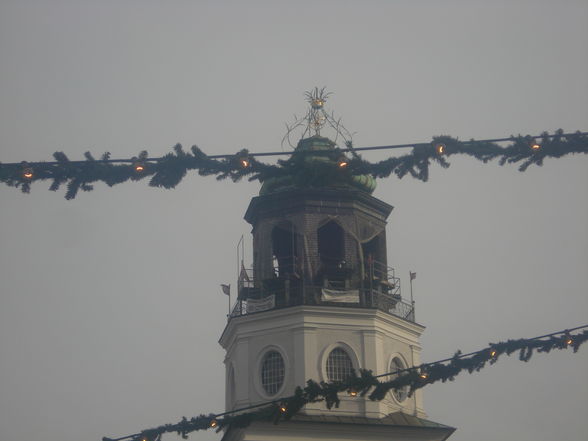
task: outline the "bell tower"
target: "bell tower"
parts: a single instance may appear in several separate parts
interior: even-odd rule
[[[290,159],[282,163],[284,174],[265,181],[258,196],[252,199],[244,218],[252,225],[253,245],[252,269],[242,268],[238,286],[238,299],[219,342],[226,351],[226,411],[233,410],[293,395],[296,386],[304,386],[308,379],[325,382],[343,380],[354,370],[368,369],[377,375],[420,364],[420,337],[425,328],[415,320],[414,303],[403,300],[399,279],[387,262],[386,223],[393,207],[371,195],[375,187],[373,176],[352,174],[346,168],[346,159],[332,141],[316,134],[299,142]],[[371,401],[366,397],[341,396],[340,407],[328,410],[323,403],[308,404],[292,420],[278,424],[255,423],[245,429],[229,428],[222,440],[241,440],[388,439],[445,440],[455,429],[425,420],[421,389],[409,397],[406,390],[398,390],[379,401]]]

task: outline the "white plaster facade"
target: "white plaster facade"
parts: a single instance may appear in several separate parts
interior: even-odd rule
[[[420,365],[420,349],[419,338],[424,329],[421,325],[375,309],[305,305],[273,310],[231,318],[220,339],[220,343],[226,351],[226,410],[232,410],[292,395],[296,386],[304,386],[307,380],[328,381],[326,370],[327,357],[334,348],[341,347],[350,355],[355,369],[370,369],[377,375],[389,372],[392,359],[398,356],[406,366]],[[419,417],[425,417],[422,400],[422,394],[419,389],[414,395],[400,402],[390,393],[383,401],[371,401],[366,397],[352,397],[340,395],[342,399],[339,408],[327,410],[323,403],[308,404],[304,409],[304,413],[311,415],[323,414],[379,418],[398,411]],[[269,396],[261,385],[261,361],[267,350],[277,350],[285,361],[285,376],[283,385],[274,396]]]

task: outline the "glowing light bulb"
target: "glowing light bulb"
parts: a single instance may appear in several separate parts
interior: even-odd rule
[[[287,407],[284,405],[280,405],[279,409],[281,413],[285,413],[287,411]]]
[[[140,164],[136,164],[138,165],[135,165],[135,171],[140,173],[144,171],[144,166]]]
[[[358,392],[354,389],[350,389],[349,391],[349,395],[352,397],[356,397],[358,394]]]
[[[445,145],[441,143],[442,144],[437,144],[435,148],[437,153],[440,155],[444,154],[446,149],[446,147]]]
[[[33,172],[31,168],[25,168],[23,172],[23,177],[27,179],[31,179],[33,176]]]
[[[573,343],[573,339],[572,338],[568,338],[565,343],[568,345],[571,345]]]
[[[314,109],[319,109],[323,107],[324,106],[324,102],[323,100],[319,98],[316,98],[312,100],[312,104],[311,104]]]
[[[242,159],[240,160],[240,164],[241,164],[243,168],[247,168],[250,164],[250,162],[246,159]]]
[[[349,163],[345,159],[341,159],[338,164],[339,167],[341,168],[345,168],[347,167]]]
[[[495,350],[491,350],[490,355],[491,357],[495,357],[497,355],[497,351]]]
[[[214,428],[218,426],[218,422],[214,419],[212,421],[211,419],[210,426],[212,428]]]
[[[535,151],[539,150],[540,148],[541,150],[541,145],[539,143],[533,142],[531,145],[531,149]]]

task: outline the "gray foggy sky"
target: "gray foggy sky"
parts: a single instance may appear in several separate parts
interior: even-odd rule
[[[286,124],[306,110],[302,92],[323,84],[335,93],[327,104],[354,135],[355,146],[429,141],[433,135],[447,134],[465,139],[588,129],[588,3],[584,1],[306,1],[290,2],[20,1],[0,0],[0,162],[48,160],[57,149],[78,160],[88,149],[97,156],[109,150],[115,158],[129,157],[146,148],[153,157],[167,153],[177,141],[187,148],[196,143],[208,154],[279,150]],[[108,188],[103,184],[71,201],[47,190],[49,183],[34,184],[31,195],[0,186],[0,441],[68,441],[120,436],[201,413],[221,411],[224,404],[224,357],[217,340],[226,322],[227,304],[218,284],[236,282],[236,241],[250,230],[242,218],[249,201],[259,190],[258,183],[234,183],[190,175],[173,191],[149,188],[144,181]],[[588,157],[578,155],[552,160],[521,174],[514,166],[485,165],[468,158],[452,158],[449,170],[433,167],[427,184],[408,178],[379,180],[375,196],[395,206],[388,227],[389,261],[397,268],[408,296],[408,270],[416,271],[417,320],[425,326],[423,361],[431,361],[509,338],[530,337],[588,323],[588,197]],[[429,386],[423,391],[429,419],[459,428],[450,440],[583,441],[588,433],[588,350],[584,349],[535,355],[528,364],[518,361],[516,355],[478,373],[458,376],[455,382]],[[195,433],[190,440],[218,440],[217,433]],[[365,154],[366,159],[377,160],[389,153]]]

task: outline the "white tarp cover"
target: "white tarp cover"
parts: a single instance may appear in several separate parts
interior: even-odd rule
[[[354,303],[360,303],[359,290],[335,290],[323,288],[321,295],[321,300],[328,302]]]
[[[248,299],[246,307],[247,313],[251,313],[261,311],[263,311],[275,308],[275,295],[272,295],[262,299]]]

